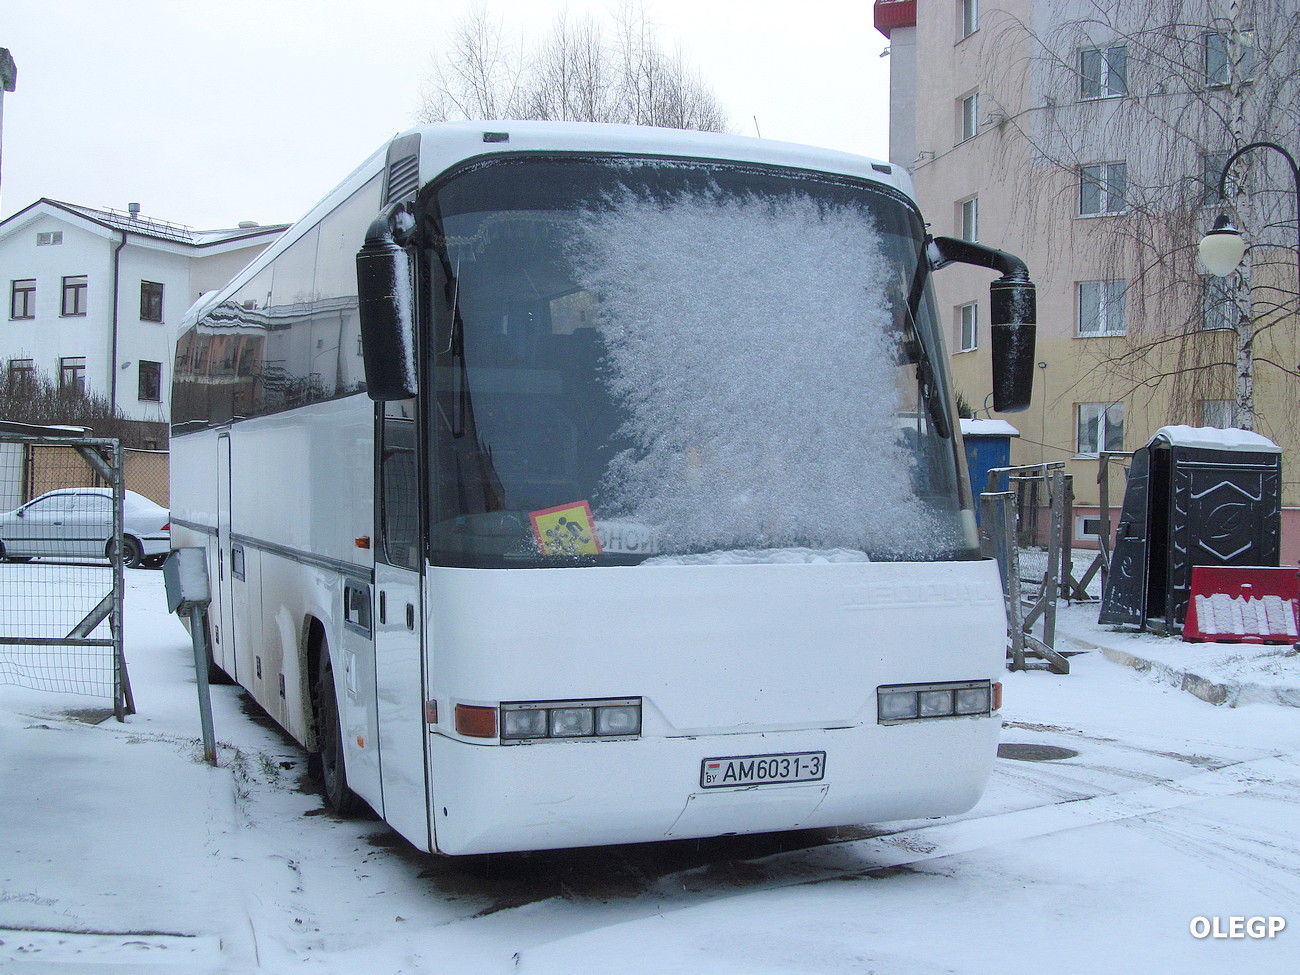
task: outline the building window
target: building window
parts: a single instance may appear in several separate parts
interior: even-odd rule
[[[63,241],[63,231],[56,231],[54,232],[38,232],[37,237],[37,246],[61,245]]]
[[[65,357],[60,359],[60,390],[75,390],[79,392],[84,392],[86,383],[85,375],[86,371],[86,361],[84,357]]]
[[[1206,85],[1210,87],[1226,86],[1234,80],[1253,81],[1256,69],[1256,54],[1252,31],[1240,31],[1240,52],[1235,79],[1228,34],[1211,31],[1203,34],[1204,62]]]
[[[962,37],[967,37],[974,33],[979,27],[979,0],[961,0],[961,31]]]
[[[138,385],[138,397],[140,401],[161,402],[161,363],[151,361],[141,360],[139,364]]]
[[[1128,94],[1127,77],[1127,46],[1109,47],[1084,50],[1080,52],[1079,69],[1081,84],[1080,94],[1082,99],[1090,99],[1120,96]]]
[[[1201,405],[1201,426],[1225,429],[1234,427],[1234,417],[1236,404],[1234,400],[1202,400]]]
[[[1074,540],[1079,541],[1095,541],[1100,538],[1101,528],[1101,519],[1095,515],[1075,515],[1075,529]]]
[[[86,314],[86,303],[88,287],[87,275],[63,276],[62,309],[61,315],[65,317],[82,316]]]
[[[1127,191],[1126,163],[1121,161],[1084,165],[1080,169],[1079,214],[1083,216],[1119,214],[1126,210],[1125,198]]]
[[[1203,188],[1202,205],[1212,205],[1221,204],[1225,199],[1239,191],[1249,192],[1251,185],[1250,178],[1242,179],[1230,172],[1225,182],[1225,194],[1221,196],[1219,189],[1223,174],[1224,168],[1231,153],[1226,150],[1221,151],[1201,153],[1201,165]],[[1234,172],[1240,174],[1241,170],[1234,166]]]
[[[1080,282],[1077,287],[1078,337],[1114,336],[1126,335],[1126,282],[1122,280]]]
[[[1202,277],[1201,300],[1201,329],[1206,330],[1229,330],[1235,328],[1238,316],[1234,289],[1235,277],[1223,278],[1212,275]]]
[[[979,214],[977,197],[972,197],[959,203],[960,236],[963,241],[977,242],[979,238],[979,223],[978,218]]]
[[[8,363],[8,381],[11,386],[34,380],[35,376],[34,360],[29,358],[23,359],[11,359]]]
[[[1123,429],[1124,407],[1122,403],[1084,403],[1077,406],[1077,427],[1076,452],[1080,455],[1094,456],[1103,451],[1123,451]]]
[[[959,306],[958,311],[959,346],[961,352],[976,350],[978,337],[978,306],[975,302]]]
[[[959,141],[964,141],[973,137],[978,133],[979,120],[978,113],[978,93],[972,93],[960,99],[960,120]]]
[[[11,320],[30,319],[35,318],[35,306],[36,284],[35,279],[12,280],[11,291]]]
[[[163,284],[149,281],[141,281],[140,302],[140,318],[144,321],[161,323],[163,319]]]
[[[1222,202],[1224,198],[1219,192],[1219,187],[1225,165],[1230,153],[1226,151],[1203,153],[1201,157],[1202,169],[1202,179],[1204,188],[1201,201],[1203,205],[1216,204]]]

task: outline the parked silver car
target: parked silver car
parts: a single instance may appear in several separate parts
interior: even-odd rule
[[[108,488],[71,488],[47,492],[12,511],[0,514],[0,559],[25,560],[36,557],[81,558],[105,558],[110,556],[112,539],[112,493]],[[170,548],[169,511],[135,492],[125,491],[123,514],[123,563],[132,567],[157,567],[165,560]]]

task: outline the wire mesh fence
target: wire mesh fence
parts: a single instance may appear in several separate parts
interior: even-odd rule
[[[111,698],[118,718],[134,711],[122,648],[123,548],[123,454],[118,441],[18,433],[0,424],[0,604],[0,684]]]

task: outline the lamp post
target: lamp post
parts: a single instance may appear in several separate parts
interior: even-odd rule
[[[1232,273],[1244,258],[1245,244],[1240,231],[1232,225],[1225,214],[1217,218],[1213,228],[1199,242],[1198,251],[1205,267],[1214,275],[1224,277]],[[1225,163],[1219,179],[1219,197],[1224,198],[1226,190],[1226,181],[1232,165],[1246,152],[1259,148],[1271,149],[1282,155],[1290,167],[1295,183],[1297,214],[1297,268],[1298,280],[1297,295],[1300,296],[1300,167],[1286,149],[1272,142],[1259,141],[1250,143],[1233,153]]]

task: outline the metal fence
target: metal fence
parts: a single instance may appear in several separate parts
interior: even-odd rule
[[[1072,547],[1071,515],[1074,497],[1072,479],[1061,463],[989,470],[987,490],[981,496],[980,536],[982,553],[997,560],[1002,578],[1008,619],[1007,656],[1012,670],[1027,669],[1026,657],[1038,657],[1055,673],[1069,673],[1068,659],[1056,649],[1055,626],[1057,599],[1089,599],[1085,582],[1078,581]]]
[[[26,445],[22,456],[0,475],[0,510],[10,510],[50,490],[79,487],[111,487],[110,483],[94,468],[80,461],[77,449],[61,440],[47,440]],[[122,476],[125,489],[133,491],[164,507],[169,507],[169,455],[167,451],[122,448]]]
[[[123,452],[117,440],[62,436],[55,430],[0,423],[0,549],[0,684],[110,698],[118,720],[135,711],[123,649]],[[74,492],[61,491],[68,488],[94,489]]]

